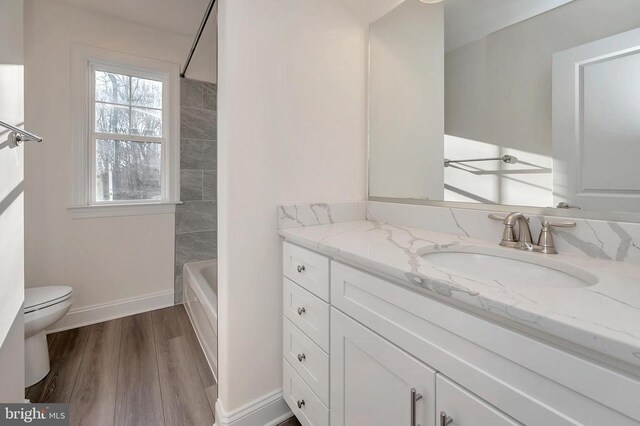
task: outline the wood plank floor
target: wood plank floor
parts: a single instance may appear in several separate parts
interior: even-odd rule
[[[42,381],[26,389],[26,398],[35,403],[71,403],[71,425],[112,426],[211,426],[214,421],[214,407],[217,396],[217,385],[183,305],[173,307],[48,335],[51,371]],[[292,418],[279,426],[299,426],[297,419]]]
[[[33,402],[66,402],[71,404],[71,424],[76,425],[109,426],[176,425],[185,426],[212,425],[214,421],[213,408],[216,397],[216,384],[183,306],[168,308],[49,335],[51,370],[44,380],[26,389],[26,397]]]

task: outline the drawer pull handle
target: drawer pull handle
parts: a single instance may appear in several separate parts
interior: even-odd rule
[[[298,265],[297,268],[297,272],[300,273],[304,272],[306,269],[304,265]]]
[[[303,400],[298,400],[297,403],[298,408],[301,409],[302,409],[303,406],[305,406],[305,401]]]
[[[410,418],[410,426],[416,426],[416,402],[421,399],[422,399],[422,394],[417,392],[415,388],[411,388],[411,398],[410,411],[411,409]]]
[[[453,422],[453,418],[447,415],[446,412],[442,411],[440,414],[440,426],[446,426],[452,423]]]
[[[298,354],[297,357],[298,361],[301,362],[304,360],[306,360],[306,356],[303,352],[303,354]]]
[[[303,307],[298,307],[297,310],[298,315],[303,315],[306,311],[307,310]]]

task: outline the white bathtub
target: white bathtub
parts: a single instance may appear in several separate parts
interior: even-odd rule
[[[215,376],[217,376],[217,260],[186,263],[183,268],[184,302],[187,311],[206,357]]]

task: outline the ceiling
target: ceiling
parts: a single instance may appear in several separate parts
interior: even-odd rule
[[[492,33],[550,10],[570,2],[574,0],[444,0],[445,14],[445,50],[449,51],[485,37]]]
[[[64,3],[77,7],[108,15],[113,17],[138,23],[147,26],[188,36],[194,36],[204,16],[209,0],[58,0]]]

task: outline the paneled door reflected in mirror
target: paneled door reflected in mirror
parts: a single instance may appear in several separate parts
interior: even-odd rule
[[[559,207],[598,211],[640,212],[640,169],[634,163],[640,155],[640,3],[636,0],[448,0],[430,5],[419,0],[407,0],[370,26],[369,129],[369,197],[540,207]]]

